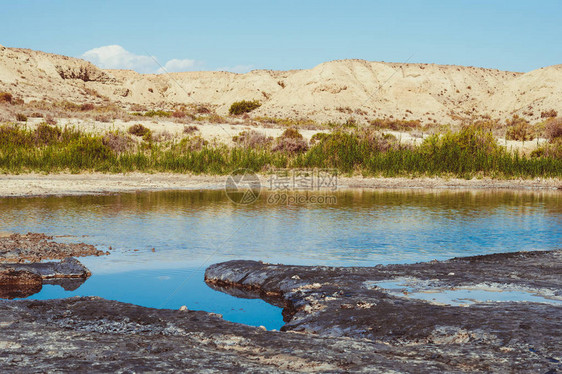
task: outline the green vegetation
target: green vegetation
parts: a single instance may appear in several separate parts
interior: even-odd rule
[[[232,115],[238,115],[250,112],[260,107],[261,103],[257,100],[251,101],[241,100],[243,101],[234,102],[231,106],[229,110],[229,114]]]
[[[146,117],[169,117],[173,114],[171,113],[166,111],[160,110],[151,110],[144,113],[145,118]]]
[[[466,127],[457,132],[449,132],[427,138],[418,146],[404,145],[391,136],[385,136],[371,128],[365,129],[347,128],[316,136],[310,147],[295,129],[287,129],[283,135],[273,141],[250,132],[241,135],[236,147],[209,143],[200,137],[190,134],[179,139],[162,142],[153,139],[150,130],[136,125],[130,131],[134,136],[117,132],[96,135],[82,132],[73,128],[53,126],[44,123],[33,129],[21,125],[11,124],[0,126],[0,171],[14,173],[37,171],[41,172],[82,171],[117,172],[128,172],[132,171],[225,174],[239,168],[247,168],[256,171],[266,171],[272,168],[336,168],[344,173],[360,173],[364,175],[401,176],[454,176],[467,178],[485,176],[500,178],[562,177],[562,137],[556,135],[541,152],[536,152],[530,157],[510,152],[498,145],[491,133],[471,126]],[[560,134],[557,126],[551,133]]]
[[[507,121],[508,127],[506,133],[506,139],[511,140],[523,141],[532,140],[534,136],[532,129],[528,121],[523,118],[516,116],[515,115],[512,119]]]

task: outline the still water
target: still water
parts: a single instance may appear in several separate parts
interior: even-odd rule
[[[56,241],[82,241],[112,252],[109,256],[80,259],[94,274],[75,291],[66,291],[59,286],[46,285],[30,298],[43,299],[90,295],[157,308],[178,308],[184,304],[190,309],[221,313],[226,320],[277,329],[283,324],[280,309],[259,300],[240,299],[212,290],[203,281],[204,269],[213,263],[235,259],[251,259],[274,263],[355,266],[439,260],[459,256],[526,250],[548,250],[562,247],[562,192],[527,192],[390,190],[351,190],[336,192],[337,204],[272,205],[264,194],[254,205],[242,206],[232,203],[222,190],[129,193],[115,195],[0,199],[0,232],[41,232],[59,237]]]

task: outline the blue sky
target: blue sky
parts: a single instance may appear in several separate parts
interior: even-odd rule
[[[310,68],[323,62],[336,59],[355,58],[378,61],[404,62],[411,56],[410,62],[468,65],[518,71],[529,71],[540,67],[562,63],[562,1],[498,1],[494,0],[402,1],[332,1],[328,0],[272,1],[178,1],[118,1],[20,0],[1,2],[0,18],[3,31],[0,35],[0,44],[10,47],[23,47],[76,57],[85,57],[104,67],[130,67],[142,72],[156,72],[163,66],[168,70],[227,70],[243,72],[253,68],[280,69]],[[159,66],[149,55],[157,59]]]

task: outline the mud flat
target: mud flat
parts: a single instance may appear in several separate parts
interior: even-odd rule
[[[88,173],[76,174],[55,174],[43,175],[30,173],[18,175],[0,175],[0,197],[60,196],[65,195],[89,195],[146,191],[181,190],[224,189],[227,176],[205,175],[194,175],[161,173],[147,174],[139,173],[117,174]],[[392,178],[355,176],[351,177],[338,176],[338,189],[407,189],[411,188],[442,189],[474,189],[523,190],[562,190],[562,182],[559,178],[527,179],[518,179],[506,180],[485,178],[479,179],[469,179],[426,177],[408,178],[400,177]],[[269,184],[268,175],[259,175],[261,184],[265,189]]]
[[[346,268],[273,265],[250,261],[232,261],[211,266],[206,273],[207,283],[224,291],[243,297],[260,297],[284,307],[287,322],[282,333],[224,321],[219,315],[199,311],[154,309],[92,297],[42,301],[0,301],[0,367],[2,371],[123,372],[171,371],[280,373],[285,372],[512,372],[547,373],[562,369],[561,359],[562,309],[557,303],[562,295],[561,263],[562,250],[546,252],[524,252],[452,259],[448,261],[360,268]],[[405,294],[395,296],[376,284],[393,279],[406,279],[417,287],[432,287],[436,289],[484,286],[533,292],[544,297],[545,302],[489,302],[452,306],[418,300]]]

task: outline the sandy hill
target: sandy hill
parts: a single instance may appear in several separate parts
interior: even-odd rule
[[[405,64],[348,60],[326,62],[308,70],[279,71],[257,70],[244,74],[224,72],[192,72],[165,74],[142,74],[126,70],[103,70],[83,60],[37,51],[0,46],[0,91],[7,91],[25,100],[70,101],[78,103],[99,101],[101,96],[122,105],[140,104],[152,109],[167,108],[176,103],[213,105],[219,113],[226,113],[231,103],[240,100],[260,100],[263,104],[254,114],[263,116],[300,118],[309,117],[319,121],[344,120],[353,115],[358,121],[379,118],[417,119],[423,122],[450,122],[476,115],[484,115],[504,119],[516,114],[534,121],[540,120],[540,112],[553,109],[562,114],[562,65],[551,66],[526,73],[518,73],[471,67],[428,64]]]

